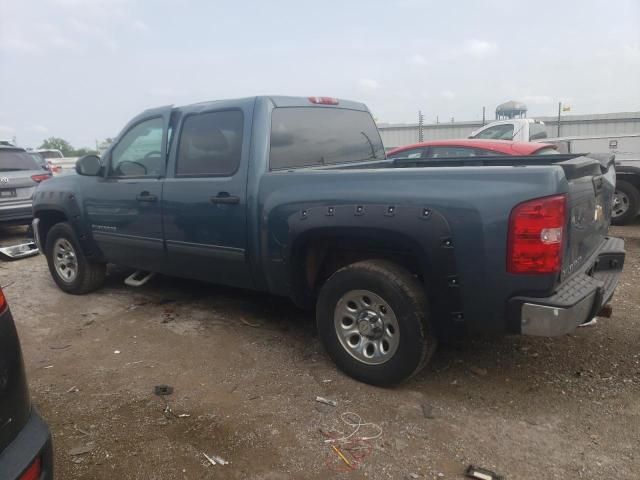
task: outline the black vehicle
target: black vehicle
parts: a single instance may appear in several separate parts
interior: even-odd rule
[[[3,293],[0,289],[0,480],[45,480],[53,478],[53,453],[50,433],[47,426],[31,405],[20,346],[14,322]]]

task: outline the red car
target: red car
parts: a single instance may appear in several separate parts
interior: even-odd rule
[[[505,140],[459,139],[437,140],[424,142],[397,148],[387,152],[387,158],[442,158],[488,156],[505,155],[512,156],[554,154],[558,153],[555,145],[542,143],[528,142],[517,142]]]

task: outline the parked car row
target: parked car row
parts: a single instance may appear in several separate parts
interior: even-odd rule
[[[548,138],[544,122],[532,119],[511,119],[492,122],[473,132],[469,137],[478,140],[509,140],[519,142],[542,142],[556,146],[560,153],[583,153],[587,152],[602,153],[613,153],[616,157],[616,165],[617,181],[613,199],[612,222],[618,225],[624,225],[633,221],[640,213],[640,133],[630,134],[583,136],[569,136],[553,138]]]

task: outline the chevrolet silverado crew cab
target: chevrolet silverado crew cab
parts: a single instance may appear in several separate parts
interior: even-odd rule
[[[495,334],[562,335],[591,319],[612,296],[624,261],[624,241],[608,236],[615,171],[612,158],[565,155],[429,159],[387,158],[373,118],[364,104],[324,97],[259,97],[151,109],[132,119],[101,158],[86,155],[77,162],[77,175],[55,178],[40,185],[34,199],[34,232],[56,284],[67,293],[83,294],[101,287],[107,262],[145,271],[268,292],[288,297],[301,307],[315,307],[319,336],[330,356],[343,371],[362,381],[382,385],[398,382],[421,370],[433,353],[438,339],[476,333]]]

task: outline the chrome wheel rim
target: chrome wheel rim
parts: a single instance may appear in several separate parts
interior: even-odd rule
[[[341,345],[351,356],[362,363],[369,365],[378,365],[389,361],[397,351],[399,345],[400,335],[398,320],[390,305],[378,295],[367,290],[353,290],[344,294],[337,303],[334,313],[334,326],[336,334]]]
[[[78,271],[76,253],[71,243],[67,239],[61,238],[55,242],[53,250],[53,261],[55,269],[60,279],[61,279],[65,282],[70,283],[76,279]]]
[[[615,190],[613,195],[612,202],[612,217],[619,217],[625,214],[628,210],[630,201],[628,196],[623,192],[619,190]]]

